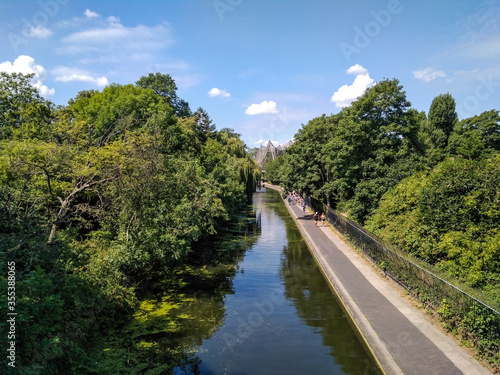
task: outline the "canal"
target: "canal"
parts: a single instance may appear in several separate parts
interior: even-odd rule
[[[255,243],[247,250],[237,266],[238,271],[233,280],[233,292],[224,297],[224,322],[211,337],[203,341],[195,350],[199,360],[199,374],[310,374],[378,374],[379,370],[361,343],[311,255],[298,229],[277,192],[263,188],[254,195],[253,204],[256,216],[260,222],[261,231]]]
[[[359,339],[311,255],[295,223],[277,191],[263,189],[254,194],[252,205],[213,239],[199,244],[193,251],[190,259],[171,271],[165,280],[159,280],[155,288],[143,296],[137,309],[123,328],[105,336],[97,363],[97,373],[109,374],[240,375],[342,374],[363,375],[381,374],[375,362]]]

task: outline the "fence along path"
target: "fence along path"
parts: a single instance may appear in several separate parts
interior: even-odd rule
[[[328,227],[315,226],[310,212],[303,213],[300,207],[285,203],[298,226],[328,281],[336,293],[367,345],[374,355],[384,373],[389,374],[424,374],[443,375],[474,374],[491,374],[453,340],[427,321],[421,313],[403,298],[385,281],[354,251]],[[266,186],[278,190],[282,188],[266,184]]]

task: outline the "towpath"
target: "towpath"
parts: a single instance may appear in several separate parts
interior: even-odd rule
[[[441,375],[486,375],[491,373],[477,362],[468,352],[426,319],[420,311],[413,306],[404,298],[354,250],[339,237],[329,225],[322,227],[319,221],[315,227],[311,211],[302,212],[301,207],[284,202],[290,211],[329,283],[335,291],[355,325],[384,372],[388,374],[403,374],[420,375],[424,374]],[[279,187],[266,184],[270,188],[281,191]]]

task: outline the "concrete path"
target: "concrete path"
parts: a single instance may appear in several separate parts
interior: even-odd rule
[[[312,214],[308,209],[305,214],[297,205],[290,205],[284,201],[321,268],[326,278],[337,294],[385,374],[444,375],[454,375],[461,374],[472,375],[491,374],[453,340],[424,318],[423,314],[406,301],[388,282],[363,260],[359,254],[337,236],[330,226],[322,227],[320,222],[315,227]],[[265,185],[276,190],[281,188]]]

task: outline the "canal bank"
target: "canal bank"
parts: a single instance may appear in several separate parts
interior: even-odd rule
[[[447,336],[431,323],[426,320],[424,316],[400,295],[351,248],[328,227],[315,226],[310,212],[303,212],[298,206],[285,204],[295,220],[311,251],[332,288],[336,293],[360,334],[386,374],[441,374],[445,375],[466,374],[491,374],[452,339]],[[279,187],[266,184],[266,187],[281,191]]]
[[[252,236],[251,243],[233,265],[235,272],[221,292],[212,297],[208,286],[203,283],[206,289],[203,293],[187,294],[182,298],[192,301],[171,309],[179,316],[185,317],[189,344],[198,341],[196,346],[186,345],[188,360],[176,368],[173,375],[190,374],[212,375],[216,374],[277,375],[307,374],[322,375],[377,375],[381,373],[374,360],[364,348],[344,311],[325,280],[304,239],[277,192],[262,188],[253,195],[252,214],[259,229],[256,237]],[[164,340],[152,348],[173,348],[167,334]],[[229,247],[218,251],[222,254],[233,252]],[[203,325],[201,335],[197,335],[199,323]],[[215,282],[213,288],[220,289]],[[154,323],[158,316],[152,316]],[[211,322],[215,323],[210,330]]]
[[[277,192],[269,189],[261,189],[254,194],[252,202],[219,232],[217,237],[199,244],[192,252],[190,258],[171,271],[172,277],[161,280],[144,297],[126,325],[118,331],[110,332],[104,336],[98,374],[141,374],[198,375],[304,375],[377,375],[382,374],[373,357],[366,351],[355,330],[322,274],[304,239]]]

